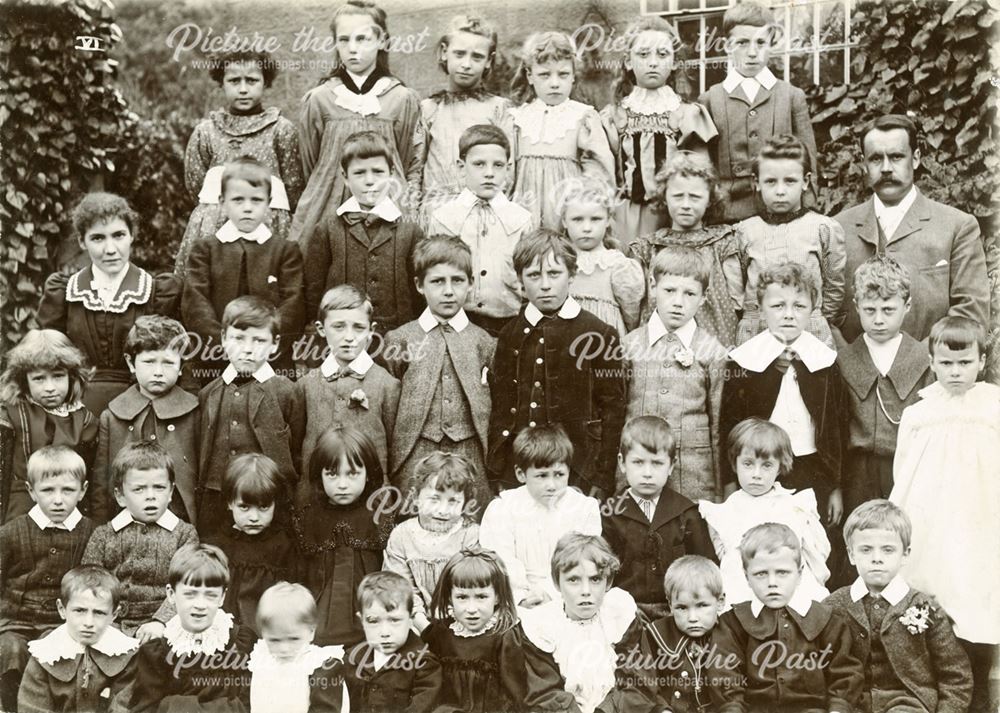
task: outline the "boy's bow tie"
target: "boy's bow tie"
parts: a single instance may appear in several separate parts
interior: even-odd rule
[[[345,377],[352,377],[360,379],[363,377],[352,369],[344,367],[346,368],[339,369],[325,378],[327,381],[332,382]]]
[[[363,222],[366,226],[370,226],[379,219],[376,214],[360,211],[350,211],[343,214],[344,219],[348,224],[353,225]]]

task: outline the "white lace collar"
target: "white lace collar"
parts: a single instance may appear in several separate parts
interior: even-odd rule
[[[637,86],[633,89],[631,93],[621,101],[620,105],[636,114],[647,115],[654,115],[669,114],[679,109],[683,101],[670,86],[666,85],[658,89],[652,90]]]
[[[457,620],[453,620],[449,626],[453,633],[457,636],[463,638],[473,638],[487,633],[494,629],[497,623],[499,617],[498,613],[494,613],[488,621],[483,629],[477,632],[472,632]]]
[[[25,396],[26,400],[39,408],[52,415],[64,418],[70,414],[85,407],[81,401],[65,402],[54,408],[48,408],[38,402],[29,396]]]
[[[521,134],[534,143],[552,143],[561,138],[570,131],[577,129],[584,115],[591,106],[569,99],[557,105],[549,105],[538,98],[524,105],[512,108],[510,112]]]
[[[196,634],[183,629],[179,616],[175,615],[165,624],[164,636],[176,655],[189,655],[198,654],[211,655],[225,648],[229,641],[231,630],[234,624],[233,616],[219,608],[212,622],[206,630]]]
[[[593,250],[577,252],[577,272],[587,275],[592,275],[598,267],[607,270],[613,267],[617,256],[615,251],[609,249],[602,245],[600,245]]]
[[[64,659],[74,659],[85,651],[86,647],[71,637],[67,625],[63,624],[42,638],[29,642],[28,649],[31,655],[41,663],[50,665]],[[114,626],[108,626],[97,641],[89,647],[108,656],[116,656],[130,653],[138,649],[140,641],[128,636]]]

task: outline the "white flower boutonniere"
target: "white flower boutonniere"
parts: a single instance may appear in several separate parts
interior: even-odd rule
[[[694,354],[692,350],[682,347],[677,349],[674,355],[674,358],[681,367],[688,368],[694,363]]]
[[[365,392],[361,389],[357,389],[351,393],[349,397],[349,408],[362,408],[366,410],[370,409],[369,401]]]
[[[899,618],[900,623],[904,625],[911,634],[916,635],[925,632],[931,623],[931,609],[930,605],[925,603],[921,605],[914,605],[909,607]]]
[[[268,275],[267,278],[267,283],[269,284],[273,284],[278,282],[278,278],[276,276],[272,275]]]

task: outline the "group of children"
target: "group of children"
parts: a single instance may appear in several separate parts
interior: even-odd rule
[[[479,19],[455,17],[437,48],[449,89],[421,102],[388,69],[386,13],[363,0],[351,0],[333,13],[339,68],[306,96],[299,128],[260,102],[276,71],[266,56],[235,53],[212,70],[228,102],[196,128],[186,155],[187,185],[198,197],[172,276],[153,276],[129,261],[138,217],[118,195],[89,193],[73,213],[87,268],[48,279],[35,330],[6,355],[0,383],[0,654],[0,704],[4,711],[521,711],[963,711],[985,686],[1000,631],[1000,566],[981,543],[997,539],[1000,392],[977,380],[985,359],[983,326],[958,316],[941,319],[924,345],[900,330],[913,299],[907,269],[880,255],[846,276],[843,230],[810,208],[815,148],[802,93],[767,70],[770,11],[746,1],[725,13],[730,74],[695,104],[682,100],[668,85],[678,41],[669,23],[644,17],[631,29],[615,103],[601,112],[569,98],[577,72],[574,43],[560,32],[532,34],[513,86],[517,106],[482,90],[498,44],[495,31]],[[835,327],[848,279],[864,335],[847,345]]]

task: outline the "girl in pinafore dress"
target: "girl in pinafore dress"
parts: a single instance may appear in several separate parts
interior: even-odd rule
[[[473,125],[490,124],[503,128],[509,139],[513,140],[513,128],[508,98],[489,94],[481,85],[492,68],[498,40],[495,28],[478,18],[460,15],[452,18],[438,45],[438,66],[448,75],[448,88],[432,95],[421,102],[423,167],[420,216],[422,229],[426,230],[429,220],[435,209],[457,197],[465,187],[457,162],[459,155],[459,140],[463,132]]]
[[[611,235],[614,199],[613,190],[603,182],[591,178],[583,177],[569,182],[559,208],[559,213],[563,227],[577,249],[577,271],[571,286],[571,295],[582,307],[617,329],[621,338],[637,326],[641,301],[645,290],[644,274],[641,265],[635,260],[624,255]]]
[[[699,253],[709,267],[709,279],[704,301],[696,314],[699,326],[711,333],[727,348],[734,346],[738,319],[737,312],[743,305],[743,280],[739,254],[740,239],[738,226],[724,225],[704,226],[703,221],[706,213],[720,200],[717,176],[709,160],[700,154],[688,151],[677,151],[657,175],[657,193],[665,203],[670,219],[670,226],[634,240],[629,246],[630,254],[639,259],[648,272],[655,254],[667,246],[690,247]],[[643,308],[643,320],[647,320],[654,308],[651,297]]]
[[[740,231],[740,258],[745,278],[744,314],[737,327],[736,345],[741,345],[767,328],[757,303],[757,283],[762,271],[784,261],[802,264],[820,290],[820,294],[811,316],[808,331],[831,348],[835,347],[828,320],[837,315],[844,293],[846,256],[844,231],[838,222],[802,206],[802,195],[810,181],[809,154],[804,145],[793,135],[780,135],[763,145],[756,162],[756,184],[765,206],[765,213],[743,220],[738,226]]]
[[[707,143],[718,134],[707,109],[699,104],[685,101],[668,85],[679,41],[671,25],[660,17],[644,17],[632,24],[624,35],[629,41],[623,60],[622,73],[615,90],[615,102],[602,109],[601,116],[616,158],[617,184],[624,188],[627,201],[619,210],[617,234],[630,237],[649,234],[665,225],[665,216],[654,210],[657,199],[655,175],[678,148],[691,149],[708,156]]]
[[[280,115],[278,107],[262,107],[261,101],[264,90],[270,87],[277,73],[277,67],[267,52],[232,51],[221,55],[212,62],[210,76],[222,87],[227,105],[225,109],[213,111],[194,128],[185,153],[185,182],[189,192],[198,199],[198,204],[192,212],[176,257],[175,273],[182,278],[186,273],[188,257],[193,243],[200,239],[213,239],[227,219],[221,205],[221,179],[224,165],[244,156],[252,156],[272,173],[270,211],[265,221],[273,234],[283,239],[289,236],[291,214],[302,191],[303,180],[297,130],[293,123]]]
[[[524,44],[522,60],[511,86],[515,107],[510,110],[514,122],[515,140],[513,150],[516,174],[513,201],[531,211],[534,226],[558,231],[562,228],[558,207],[559,197],[572,180],[584,173],[613,185],[614,159],[598,114],[592,107],[569,98],[575,79],[577,50],[571,38],[560,32],[542,32],[530,36]]]
[[[413,197],[419,194],[422,167],[419,160],[423,154],[419,95],[390,74],[387,49],[381,48],[388,40],[386,12],[366,0],[350,0],[336,9],[330,26],[336,42],[334,57],[336,69],[305,95],[299,123],[300,149],[307,184],[293,218],[290,239],[304,243],[327,209],[334,210],[350,197],[340,165],[343,144],[347,137],[359,131],[370,130],[382,136],[393,150],[392,173],[396,186],[387,194],[410,219],[416,216]]]

